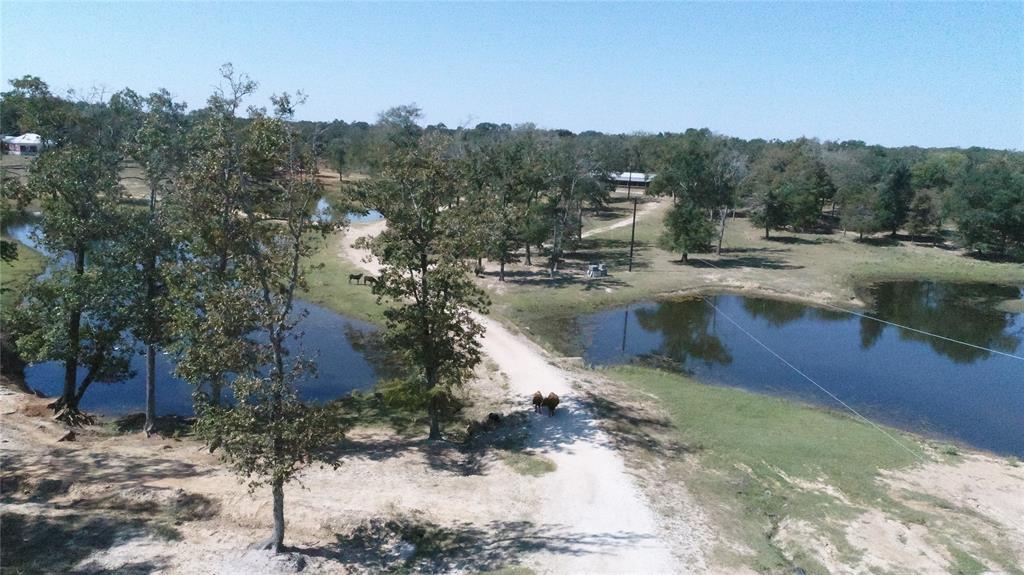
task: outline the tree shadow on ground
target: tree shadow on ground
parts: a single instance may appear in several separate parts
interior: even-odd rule
[[[790,245],[815,245],[832,244],[837,243],[837,240],[829,238],[805,238],[793,236],[776,236],[765,239],[765,241]]]
[[[604,430],[611,435],[616,445],[620,447],[640,449],[663,458],[676,458],[701,450],[680,443],[671,438],[676,427],[669,419],[652,417],[623,401],[618,401],[611,397],[600,396],[587,391],[580,401],[582,406],[599,418],[603,424]]]
[[[191,435],[196,418],[176,415],[165,415],[156,417],[155,426],[155,432],[159,435],[167,437],[182,437]],[[145,423],[145,413],[134,413],[119,417],[110,424],[119,433],[125,434],[142,433]]]
[[[692,256],[689,262],[672,261],[673,265],[700,268],[720,268],[724,269],[747,268],[757,268],[773,270],[790,270],[801,269],[805,266],[791,264],[778,258],[763,256],[750,256],[721,258],[712,262],[705,260],[699,256]]]
[[[160,558],[118,565],[115,569],[92,562],[78,566],[94,554],[105,551],[130,540],[154,536],[163,539],[180,540],[182,536],[174,526],[180,523],[162,516],[140,515],[111,515],[109,511],[83,506],[82,509],[56,508],[52,514],[23,514],[16,511],[5,510],[0,540],[0,571],[7,573],[73,573],[77,574],[122,573],[151,573],[166,568],[166,559]]]
[[[614,553],[614,548],[641,545],[649,536],[627,533],[576,533],[557,525],[536,525],[531,522],[495,520],[484,524],[463,522],[440,526],[415,514],[386,518],[374,518],[356,526],[351,532],[336,534],[337,545],[329,548],[297,550],[308,555],[324,557],[337,561],[347,567],[381,572],[408,571],[420,573],[481,572],[516,566],[525,554],[541,552],[563,555]]]
[[[182,478],[193,478],[209,474],[210,470],[205,470],[193,464],[177,460],[158,457],[131,457],[113,453],[96,453],[70,449],[55,449],[48,453],[40,454],[29,454],[18,452],[6,452],[0,460],[3,471],[4,500],[14,497],[25,497],[34,501],[46,501],[66,493],[74,483],[85,477],[89,483],[107,485],[113,488],[125,489],[160,480]]]
[[[787,254],[792,252],[791,248],[769,247],[723,247],[721,251],[721,255],[738,254],[748,254],[752,253],[767,254]]]
[[[563,288],[573,286],[582,286],[585,291],[620,288],[629,286],[629,284],[620,278],[611,275],[603,277],[586,277],[585,272],[581,270],[563,266],[561,270],[551,277],[546,270],[519,270],[506,272],[506,283],[510,285],[536,287],[546,287]]]
[[[4,509],[0,565],[3,572],[40,572],[109,573],[112,568],[89,564],[79,567],[89,556],[133,539],[153,536],[173,541],[183,538],[177,526],[185,522],[207,519],[220,513],[220,505],[205,496],[167,487],[157,487],[150,484],[160,480],[202,476],[211,472],[192,464],[160,457],[134,456],[115,452],[94,453],[72,448],[59,448],[46,453],[5,452],[0,463]],[[115,568],[118,573],[147,573],[166,567],[158,561],[129,563]],[[28,508],[32,512],[23,514],[20,510]]]
[[[882,237],[867,237],[856,240],[859,243],[875,247],[893,247],[900,246],[901,242],[896,238],[889,236]]]
[[[606,207],[589,210],[585,210],[585,215],[595,221],[605,222],[616,221],[629,216],[631,213],[631,201],[628,207],[623,201],[621,206],[612,206],[610,202]]]
[[[86,565],[80,568],[75,567],[94,553],[108,549],[127,539],[146,536],[147,532],[142,521],[133,519],[105,517],[91,514],[74,513],[49,516],[24,514],[7,510],[3,517],[3,528],[0,532],[0,569],[5,573],[110,573],[112,569]],[[164,565],[152,562],[138,562],[116,569],[118,573],[148,573],[162,569]]]

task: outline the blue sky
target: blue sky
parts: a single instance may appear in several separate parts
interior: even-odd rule
[[[852,139],[888,145],[1024,147],[1024,2],[952,4],[920,3],[499,4],[197,3],[58,4],[5,2],[0,5],[0,71],[4,80],[27,74],[39,75],[57,90],[130,87],[143,92],[164,86],[192,107],[200,106],[218,81],[217,67],[229,61],[261,83],[260,104],[273,92],[303,90],[310,98],[297,116],[306,119],[373,120],[378,112],[392,105],[415,102],[425,110],[427,122],[453,126],[487,121],[516,123],[531,121],[543,127],[617,132],[676,131],[698,126],[738,137]]]

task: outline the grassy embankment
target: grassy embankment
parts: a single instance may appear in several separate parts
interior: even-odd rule
[[[827,572],[813,557],[815,549],[827,541],[840,564],[856,565],[864,551],[849,543],[849,529],[873,529],[856,525],[860,515],[875,508],[903,525],[927,530],[929,543],[951,556],[956,567],[984,564],[1018,574],[1011,543],[973,510],[961,508],[927,493],[893,490],[879,479],[888,471],[906,469],[924,460],[954,463],[961,457],[955,447],[931,444],[915,436],[887,428],[894,440],[867,423],[839,413],[735,389],[703,385],[684,376],[641,367],[614,367],[601,372],[624,386],[606,397],[592,397],[599,415],[616,435],[643,464],[664,474],[660,481],[686,486],[728,540],[742,542],[748,550],[721,543],[715,550],[716,561],[729,565],[742,564],[763,572],[779,572],[797,565],[810,572]],[[778,537],[782,525],[807,525],[817,539]],[[640,414],[623,407],[639,398],[654,405]]]
[[[493,314],[528,331],[539,342],[563,354],[577,353],[567,333],[574,317],[584,313],[689,291],[732,291],[855,307],[856,288],[876,280],[925,279],[948,281],[975,281],[1024,285],[1024,264],[981,261],[954,250],[903,241],[890,243],[888,236],[857,242],[855,234],[798,234],[773,230],[771,239],[764,240],[762,230],[753,227],[746,219],[738,218],[728,221],[721,257],[713,254],[691,254],[690,263],[682,263],[679,256],[656,248],[667,203],[637,222],[633,273],[628,271],[630,227],[625,226],[584,239],[577,253],[570,254],[563,269],[577,272],[548,280],[540,257],[536,267],[514,266],[510,280],[501,285],[491,277]],[[582,272],[587,262],[602,261],[609,267],[610,277],[587,279]]]
[[[339,255],[344,236],[338,232],[320,241],[319,249],[307,262],[311,267],[307,275],[309,291],[299,294],[302,299],[321,305],[343,315],[378,325],[383,325],[383,306],[377,304],[370,287],[348,282],[349,275],[364,272]]]
[[[19,300],[21,294],[45,268],[46,260],[43,255],[19,243],[18,248],[18,258],[11,262],[0,263],[0,319],[5,319]]]

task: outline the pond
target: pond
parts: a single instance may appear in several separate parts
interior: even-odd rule
[[[733,295],[707,296],[712,305],[699,298],[643,303],[588,315],[577,320],[578,343],[588,364],[616,364],[638,361],[681,370],[702,381],[788,397],[838,409],[843,407],[775,357],[735,325],[729,318],[850,406],[872,419],[905,429],[962,441],[987,450],[1024,457],[1024,360],[1024,314],[999,311],[1000,304],[1024,297],[1024,289],[1005,286],[924,282],[883,283],[869,289],[874,308],[868,315],[948,338],[940,338],[834,310],[768,299]]]
[[[297,342],[292,342],[291,353],[317,360],[317,376],[309,376],[299,384],[300,397],[307,400],[320,401],[341,397],[357,389],[370,389],[378,379],[377,370],[366,358],[363,352],[376,328],[369,324],[345,317],[323,307],[302,301],[296,303],[296,313],[307,313],[297,328],[305,335]],[[80,406],[86,411],[108,415],[118,415],[145,410],[145,357],[140,354],[133,357],[131,368],[136,374],[130,379],[116,383],[95,383],[88,389]],[[166,355],[157,355],[157,414],[192,415],[192,386],[173,376],[173,357]],[[31,365],[26,370],[26,381],[29,386],[49,396],[59,396],[63,383],[63,365],[55,362]],[[44,253],[44,249],[36,241],[34,234],[36,227],[31,222],[5,228],[5,233],[27,246]],[[49,270],[44,270],[42,277],[48,276]]]
[[[368,336],[377,331],[372,325],[342,316],[322,307],[306,302],[297,302],[297,313],[307,312],[295,331],[305,332],[299,342],[291,341],[289,346],[292,356],[301,355],[316,362],[318,374],[305,377],[297,386],[301,398],[311,401],[324,401],[344,396],[355,390],[370,389],[378,379],[377,368],[367,360],[363,352]],[[133,357],[131,367],[135,373],[134,377],[118,383],[94,383],[87,391],[80,404],[84,411],[108,415],[117,415],[145,411],[145,356],[140,353]],[[191,415],[193,386],[173,376],[173,356],[157,354],[157,414]],[[47,362],[26,367],[26,381],[29,386],[49,396],[55,397],[60,395],[63,383],[63,363]],[[80,370],[80,377],[84,376],[84,370]]]
[[[379,221],[383,219],[383,215],[378,210],[369,210],[365,213],[357,212],[347,212],[346,217],[349,223],[370,223]],[[331,211],[332,210],[330,202],[327,198],[319,198],[316,208],[317,217],[330,222],[333,218]]]

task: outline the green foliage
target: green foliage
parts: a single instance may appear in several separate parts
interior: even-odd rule
[[[199,438],[219,448],[237,474],[246,480],[251,491],[263,485],[283,484],[289,480],[304,466],[316,461],[334,464],[336,460],[328,456],[323,448],[336,444],[342,437],[341,429],[331,409],[323,406],[310,406],[298,399],[290,377],[263,377],[244,375],[234,380],[231,385],[236,402],[230,407],[207,404],[201,406],[194,431]]]
[[[835,190],[824,164],[807,148],[806,143],[798,141],[794,144],[770,149],[755,162],[743,184],[748,200],[752,222],[765,229],[766,238],[771,230],[789,226],[799,230],[814,229],[818,224],[823,203],[834,196]]]
[[[875,210],[879,229],[890,230],[892,235],[896,234],[897,230],[906,223],[913,192],[911,185],[911,172],[905,164],[898,163],[878,190]]]
[[[952,205],[952,212],[965,246],[985,254],[1024,258],[1024,160],[1018,157],[1005,157],[991,160],[970,169],[956,189]]]
[[[199,123],[198,131],[210,137],[187,166],[177,200],[177,215],[183,223],[180,242],[191,254],[171,275],[176,312],[173,321],[182,358],[177,373],[198,386],[210,382],[215,401],[198,401],[197,433],[254,488],[264,484],[272,487],[275,529],[266,546],[280,551],[284,537],[284,486],[301,467],[318,457],[322,449],[337,441],[341,427],[326,409],[304,405],[294,387],[296,378],[313,367],[301,357],[290,357],[287,345],[300,318],[292,317],[296,292],[306,288],[306,261],[316,252],[319,242],[337,226],[319,217],[315,208],[324,191],[317,175],[317,146],[301,141],[288,124],[295,107],[289,94],[272,97],[273,117],[255,108],[244,125],[235,121],[234,112],[256,84],[226,68],[222,71],[231,89],[210,99],[214,113]],[[219,387],[230,381],[234,405],[225,407],[215,400]],[[186,204],[194,201],[214,208],[215,218]]]
[[[468,269],[463,259],[469,255],[464,237],[471,237],[474,222],[468,221],[455,209],[449,209],[464,188],[458,163],[452,156],[453,139],[442,134],[426,133],[416,140],[397,141],[391,148],[375,177],[362,185],[360,193],[368,205],[372,205],[388,218],[389,227],[371,241],[371,249],[383,266],[374,289],[380,300],[395,304],[384,312],[387,326],[385,341],[415,371],[406,383],[428,397],[432,438],[440,438],[440,409],[470,375],[473,368],[480,360],[478,337],[483,330],[472,316],[471,310],[483,311],[488,299],[468,276]]]
[[[920,189],[915,192],[908,210],[907,230],[913,238],[938,232],[939,222],[939,212],[934,195],[929,189]]]
[[[709,249],[714,232],[706,211],[701,208],[687,197],[682,197],[665,216],[664,224],[665,228],[659,240],[661,247],[668,251],[681,252],[683,261],[687,260],[688,252],[705,251]]]
[[[132,267],[117,256],[117,240],[127,217],[121,202],[123,191],[118,183],[116,158],[100,144],[67,144],[58,148],[46,151],[32,164],[27,186],[18,189],[20,203],[38,201],[42,209],[39,240],[50,255],[51,275],[39,281],[26,292],[24,303],[14,313],[11,323],[20,351],[27,361],[63,361],[65,366],[64,390],[56,406],[59,416],[69,422],[79,422],[78,403],[93,381],[116,381],[127,374],[127,359],[132,347],[122,334],[131,320],[127,286]],[[79,382],[77,374],[79,364],[87,368],[86,376]]]
[[[862,239],[865,235],[879,230],[878,219],[875,209],[877,202],[877,192],[871,188],[861,188],[861,189],[844,193],[840,214],[840,221],[843,228],[857,232]]]

